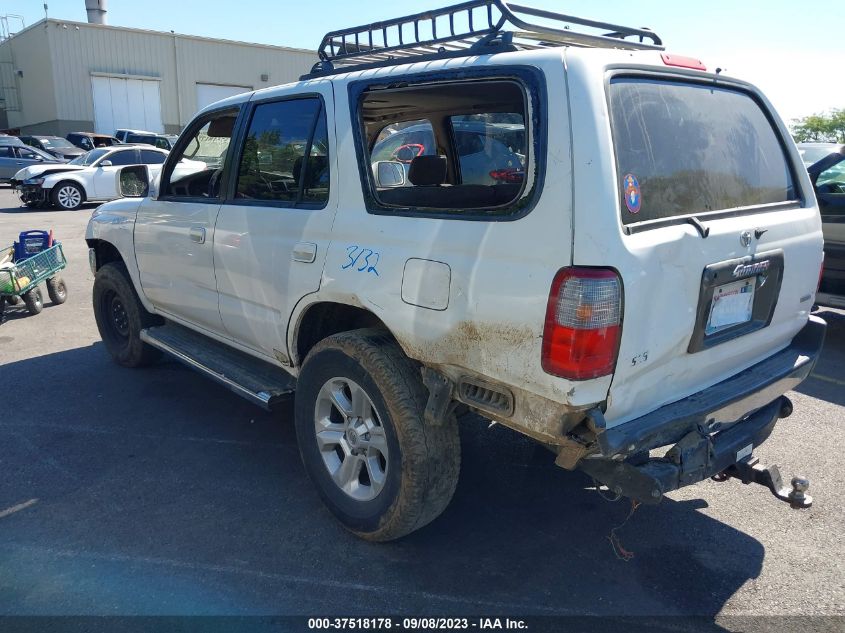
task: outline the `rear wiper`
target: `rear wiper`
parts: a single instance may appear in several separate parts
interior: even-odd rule
[[[699,219],[693,216],[691,216],[685,219],[685,223],[693,225],[700,234],[702,238],[707,238],[710,232],[710,228],[705,226]]]

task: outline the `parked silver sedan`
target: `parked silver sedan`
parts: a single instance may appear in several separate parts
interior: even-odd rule
[[[16,173],[22,169],[33,165],[66,163],[67,161],[63,159],[59,159],[43,151],[36,148],[23,145],[6,145],[0,145],[0,182],[10,182]]]

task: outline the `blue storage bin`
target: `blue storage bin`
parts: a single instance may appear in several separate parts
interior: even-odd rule
[[[14,245],[15,254],[13,259],[17,262],[22,261],[45,250],[49,247],[50,236],[48,231],[38,230],[25,231],[20,233],[19,239]]]

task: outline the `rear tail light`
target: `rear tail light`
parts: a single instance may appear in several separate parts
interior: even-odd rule
[[[571,267],[562,269],[556,274],[551,287],[545,322],[542,350],[542,367],[547,373],[574,380],[585,380],[611,374],[616,363],[621,331],[622,299],[622,284],[618,274],[609,269]]]

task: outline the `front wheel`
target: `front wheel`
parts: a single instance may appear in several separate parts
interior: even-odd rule
[[[378,330],[358,330],[332,336],[318,343],[306,358],[299,377],[295,400],[295,420],[298,444],[306,471],[329,509],[347,529],[368,540],[387,541],[402,537],[434,520],[449,504],[457,483],[460,465],[460,446],[456,420],[451,415],[436,426],[427,425],[422,418],[428,397],[418,368],[388,335]]]
[[[141,303],[131,282],[124,264],[115,262],[103,265],[96,273],[93,288],[93,304],[95,320],[103,342],[114,360],[119,364],[126,367],[138,367],[152,363],[160,356],[160,352],[140,340],[140,333],[142,329],[160,324],[160,319],[146,310]]]
[[[84,201],[84,193],[80,185],[72,182],[61,182],[53,188],[51,195],[51,201],[55,207],[65,210],[74,210],[79,208]]]
[[[43,299],[41,291],[39,287],[35,287],[21,296],[27,309],[31,315],[38,315],[43,309]]]

